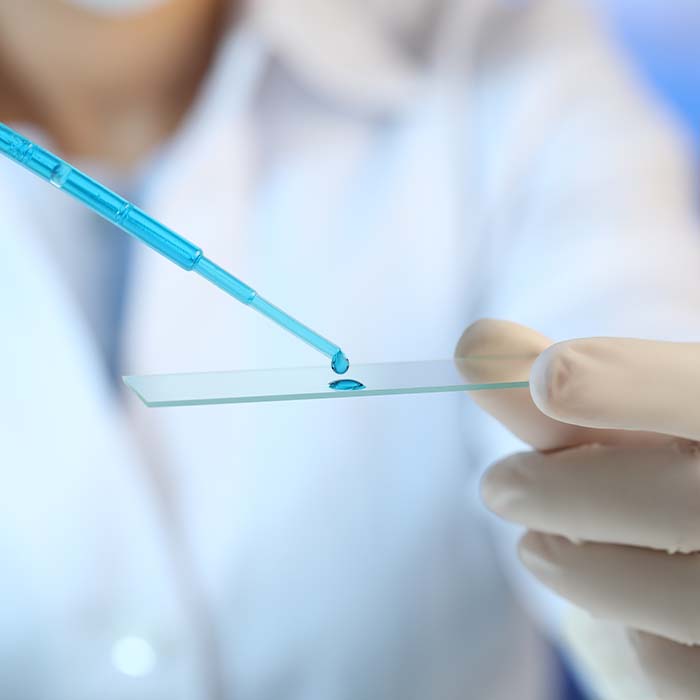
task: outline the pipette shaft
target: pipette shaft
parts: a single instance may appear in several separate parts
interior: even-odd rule
[[[253,308],[331,359],[334,372],[343,373],[348,369],[347,359],[339,346],[328,340],[258,295],[255,290],[205,257],[200,248],[156,220],[128,201],[52,153],[29,140],[4,124],[0,122],[0,152],[12,159],[36,175],[69,194],[102,217],[138,239],[186,271],[194,271],[241,302]]]

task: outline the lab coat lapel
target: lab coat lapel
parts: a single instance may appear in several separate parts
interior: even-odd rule
[[[5,369],[0,402],[0,560],[3,564],[0,579],[1,658],[31,659],[32,674],[27,675],[27,663],[5,663],[0,674],[2,697],[84,697],[104,682],[104,674],[112,673],[109,655],[113,644],[124,634],[168,634],[173,626],[186,625],[168,573],[167,551],[139,457],[123,421],[94,342],[77,307],[32,222],[31,207],[51,205],[51,198],[63,196],[8,164],[0,170],[0,322],[5,330],[0,347],[0,365]],[[120,684],[131,679],[114,674],[108,684],[117,698],[128,693]],[[10,653],[1,648],[8,639],[14,645]]]
[[[236,271],[245,245],[243,232],[255,175],[256,153],[255,133],[250,120],[249,102],[254,99],[259,76],[264,67],[264,54],[253,36],[244,31],[231,36],[222,47],[214,69],[186,123],[159,159],[143,199],[143,208],[204,249],[205,255],[223,267]],[[196,369],[202,343],[221,348],[221,360],[229,366],[232,337],[216,323],[208,324],[207,318],[227,317],[236,303],[194,274],[187,274],[148,249],[138,245],[134,250],[134,267],[127,311],[125,356],[128,371],[156,371]],[[208,328],[208,337],[192,336],[188,330],[196,317],[200,328]],[[163,352],[163,339],[178,338],[182,341]]]

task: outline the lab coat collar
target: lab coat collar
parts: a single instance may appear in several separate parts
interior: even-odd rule
[[[369,113],[382,114],[399,110],[411,102],[427,76],[437,67],[444,66],[468,45],[487,6],[495,4],[492,0],[356,0],[255,0],[248,5],[248,21],[269,51],[313,90],[348,107]],[[422,32],[428,48],[418,56],[408,45],[406,30]]]
[[[169,171],[163,165],[171,162],[193,143],[199,144],[198,151],[203,154],[210,150],[223,154],[237,152],[238,161],[251,146],[243,137],[227,151],[223,146],[234,122],[240,125],[247,120],[273,57],[318,96],[333,100],[361,115],[383,116],[398,112],[413,102],[426,76],[441,71],[449,76],[451,69],[465,70],[479,30],[487,13],[500,4],[497,0],[311,0],[252,0],[239,18],[233,11],[228,19],[230,25],[220,45],[212,67],[201,88],[198,98],[174,138],[154,155],[143,169],[149,176],[150,184],[141,190],[147,200],[151,192],[173,184],[157,176]],[[402,42],[396,27],[420,26],[427,8],[438,18],[430,27],[432,48],[423,54],[423,61],[417,60]]]

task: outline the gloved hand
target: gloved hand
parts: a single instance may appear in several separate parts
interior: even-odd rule
[[[594,616],[625,624],[641,663],[660,700],[698,700],[700,696],[700,450],[695,440],[700,440],[700,345],[611,338],[574,340],[555,344],[532,330],[502,321],[479,321],[464,332],[457,349],[457,356],[523,352],[539,355],[531,366],[530,391],[510,390],[472,393],[474,400],[537,450],[513,455],[492,465],[482,480],[482,498],[493,512],[530,529],[518,545],[521,561],[542,583]]]

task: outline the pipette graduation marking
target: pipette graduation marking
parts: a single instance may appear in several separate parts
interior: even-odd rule
[[[69,194],[104,218],[141,241],[186,271],[194,271],[241,302],[253,308],[331,359],[331,367],[338,374],[344,374],[349,368],[349,362],[340,347],[318,334],[260,296],[252,288],[205,257],[201,249],[148,215],[134,205],[52,153],[32,142],[0,122],[0,152],[12,159],[36,175]]]

